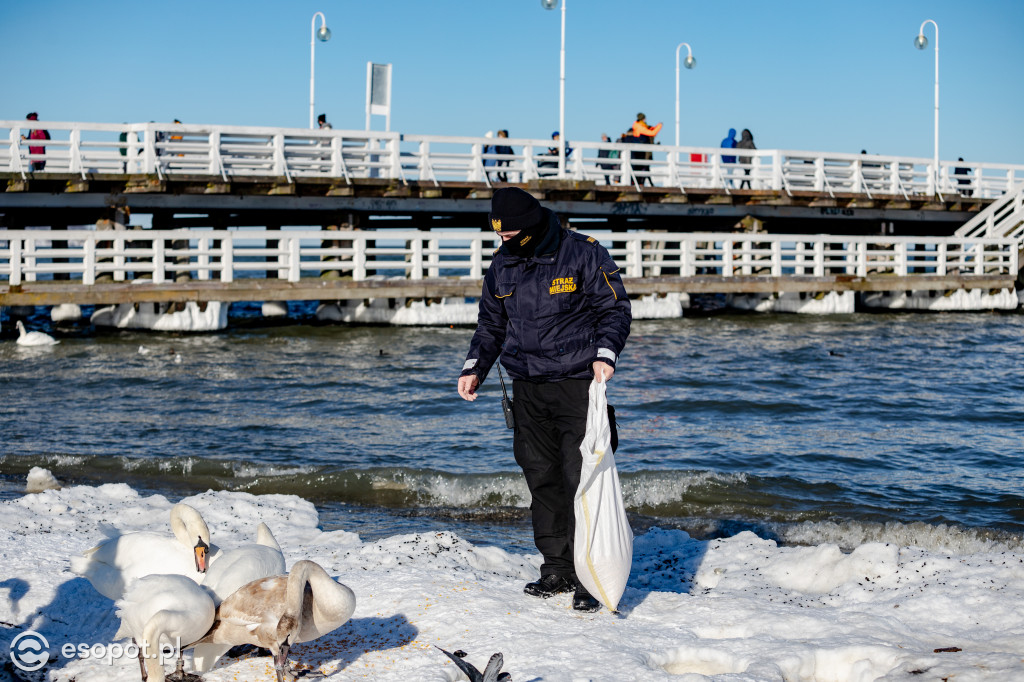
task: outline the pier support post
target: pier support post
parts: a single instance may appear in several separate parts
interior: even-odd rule
[[[273,317],[284,317],[288,315],[288,306],[287,301],[264,301],[261,307],[262,316],[270,318]],[[268,265],[274,264],[275,268],[265,271],[265,275],[266,279],[280,279],[281,256],[278,255],[267,261]],[[265,246],[269,250],[274,249],[278,249],[281,241],[268,239]],[[278,224],[266,225],[266,230],[280,230],[281,226]]]
[[[323,230],[329,232],[359,230],[359,214],[350,213],[341,220],[334,224],[324,225]],[[329,249],[351,249],[353,245],[352,239],[332,239],[328,238],[321,241],[322,248]],[[332,268],[321,271],[320,277],[324,279],[352,279],[351,273],[343,274],[341,270]],[[323,263],[338,263],[352,260],[352,256],[345,254],[325,255],[320,258]]]
[[[101,264],[112,264],[116,266],[124,266],[123,256],[118,259],[107,256],[97,257],[95,283],[121,281],[126,277],[123,271],[106,270],[101,269]],[[105,231],[118,231],[122,232],[126,230],[125,223],[118,218],[123,213],[116,213],[113,219],[105,218],[96,221],[95,228],[97,232]],[[101,240],[97,239],[97,249],[112,249],[116,246],[114,240]]]
[[[336,300],[320,300],[317,312],[318,319],[333,320],[339,320],[344,319],[341,309],[342,301]],[[359,230],[360,216],[354,213],[349,213],[334,224],[324,225],[322,229],[327,232]],[[322,248],[329,249],[352,249],[354,242],[350,239],[332,239],[328,238],[321,241]],[[332,268],[321,271],[320,275],[321,279],[342,279],[349,280],[353,279],[353,272],[344,273],[341,269]],[[353,258],[352,254],[332,254],[321,256],[321,261],[326,264],[336,264],[346,261],[352,262]]]

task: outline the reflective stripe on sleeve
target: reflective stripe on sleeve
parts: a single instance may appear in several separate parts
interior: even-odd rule
[[[463,367],[463,371],[468,369],[472,369],[477,364],[478,360],[476,359],[467,359]]]
[[[617,357],[615,353],[611,350],[606,348],[599,348],[597,353],[598,358],[607,358],[611,360],[613,364],[617,362]]]

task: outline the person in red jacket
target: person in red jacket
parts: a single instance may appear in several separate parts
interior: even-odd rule
[[[45,168],[46,160],[38,157],[45,155],[45,146],[37,146],[29,146],[30,160],[30,172],[41,171]],[[33,140],[49,140],[50,136],[47,130],[43,129],[33,129],[30,133],[27,139]],[[35,111],[26,116],[26,120],[37,121],[39,116]],[[23,135],[22,140],[27,138]]]

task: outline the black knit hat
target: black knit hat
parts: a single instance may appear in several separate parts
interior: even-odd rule
[[[491,228],[496,232],[507,232],[527,229],[546,222],[546,214],[537,199],[527,192],[517,187],[508,187],[498,189],[493,193],[489,218]]]

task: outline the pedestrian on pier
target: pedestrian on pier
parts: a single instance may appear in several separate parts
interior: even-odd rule
[[[479,302],[478,324],[457,385],[460,397],[472,402],[495,361],[501,361],[512,380],[513,452],[531,490],[531,510],[535,544],[543,556],[540,580],[526,584],[524,593],[543,598],[574,591],[573,608],[582,611],[597,611],[599,604],[576,579],[573,555],[574,531],[574,496],[579,484],[582,464],[581,443],[585,434],[591,381],[595,378],[611,379],[631,326],[630,302],[610,253],[593,238],[563,228],[555,214],[522,189],[511,187],[494,191],[489,217],[491,227],[503,241],[486,273]]]
[[[29,152],[31,159],[29,164],[30,172],[40,171],[44,170],[46,163],[45,158],[39,158],[44,156],[46,151],[45,146],[37,146],[29,146]],[[31,130],[27,138],[23,134],[21,139],[38,140],[47,140],[51,139],[47,130],[39,128]],[[38,121],[38,113],[32,112],[26,115],[26,120],[34,121]]]
[[[492,144],[487,144],[482,147],[483,165],[485,169],[496,166],[496,160],[493,155],[496,154],[496,147]],[[485,138],[489,140],[493,137],[493,132],[488,130],[485,134]],[[491,172],[485,170],[488,180],[491,178]]]
[[[512,147],[505,144],[500,144],[495,146],[495,150],[496,154],[506,157],[497,160],[497,167],[509,167],[511,158],[514,154]],[[508,175],[506,171],[499,171],[496,178],[501,182],[508,182]],[[497,133],[497,137],[507,139],[508,137],[508,129],[500,129]]]
[[[644,113],[640,112],[632,125],[631,130],[634,141],[640,143],[653,144],[655,136],[663,128],[663,123],[660,122],[653,127],[646,125],[646,118]],[[653,186],[653,182],[648,172],[649,168],[649,164],[633,164],[634,171],[642,171],[637,173],[639,185],[643,186],[645,182]],[[650,152],[633,152],[630,158],[640,158],[646,160],[651,160],[654,155]]]
[[[957,181],[958,185],[962,188],[959,191],[961,195],[969,197],[973,195],[973,191],[970,187],[971,181],[968,177],[970,174],[970,168],[959,166],[954,169],[954,175],[961,176]],[[959,163],[964,161],[963,157],[958,157]]]
[[[169,138],[172,144],[179,143],[183,141],[183,135],[179,133],[177,134],[171,134]],[[172,122],[176,125],[180,125],[182,124],[181,120],[175,118]],[[184,154],[179,153],[174,156],[180,157],[184,157]]]
[[[660,122],[652,127],[647,125],[645,114],[641,112],[637,114],[636,119],[632,125],[632,131],[634,136],[639,138],[648,137],[647,143],[653,143],[654,138],[663,127],[663,123]]]
[[[331,159],[331,139],[319,139],[313,143],[325,151],[317,157],[320,162],[328,162],[321,169],[325,171],[329,170],[329,163]],[[325,113],[320,113],[317,119],[318,129],[323,130],[332,130],[332,125],[327,121]]]
[[[598,158],[617,159],[620,153],[619,150],[604,147],[598,150]],[[616,170],[618,167],[618,163],[602,163],[597,166],[605,170]],[[606,185],[609,185],[618,179],[606,174],[604,178]],[[610,137],[606,134],[601,134],[602,142],[607,143],[611,142]]]
[[[751,149],[756,149],[751,132],[747,129],[743,129],[741,133],[741,139],[736,144],[736,148]],[[739,157],[740,162],[744,168],[744,175],[748,177],[751,173],[751,167],[752,157]],[[740,185],[740,189],[744,188],[751,189],[751,184],[749,178],[745,178]]]
[[[730,128],[727,135],[722,141],[720,145],[721,148],[725,148],[732,149],[737,147],[737,142],[735,138],[736,132],[735,128]],[[721,158],[723,164],[735,164],[737,159],[735,155],[723,155]],[[724,174],[728,177],[731,173],[731,169],[724,169]],[[727,180],[728,187],[732,185],[731,180]]]
[[[539,168],[557,168],[558,164],[557,159],[559,155],[559,149],[558,144],[561,142],[560,131],[554,131],[551,136],[554,146],[548,148],[546,156],[555,158],[555,161],[543,161],[537,164]],[[564,155],[567,163],[573,150],[565,142],[564,151]],[[540,175],[553,175],[553,173],[545,172]]]
[[[128,133],[126,129],[120,133],[118,138],[119,144],[119,153],[122,158],[122,171],[126,174],[128,169],[127,154],[127,147]],[[123,124],[127,126],[127,121]]]

